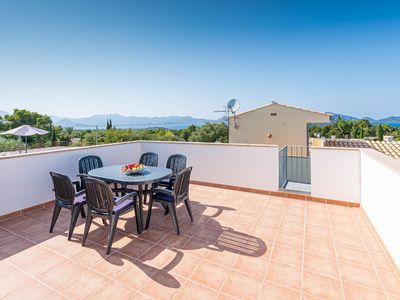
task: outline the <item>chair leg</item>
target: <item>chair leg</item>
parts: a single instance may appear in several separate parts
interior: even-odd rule
[[[108,255],[110,253],[114,237],[116,229],[119,216],[118,214],[113,214],[111,217],[109,229],[108,236],[107,246],[107,250],[106,254]]]
[[[191,200],[187,199],[184,201],[188,212],[191,220],[191,222],[193,222],[193,218],[191,206],[190,201]]]
[[[134,208],[135,212],[135,216],[137,231],[139,235],[140,233],[141,235],[142,231],[140,223],[141,222],[140,219],[140,210],[139,205],[137,199],[135,199]]]
[[[146,183],[143,196],[143,203],[146,204],[147,204],[147,195],[146,191],[148,190],[148,186]]]
[[[116,183],[114,183],[114,186],[115,190],[119,190],[118,189],[118,184]],[[118,198],[119,194],[117,191],[115,192],[115,196],[117,196]]]
[[[167,205],[163,205],[164,209],[164,215],[167,215],[169,212],[169,207]]]
[[[173,224],[175,228],[177,234],[179,235],[180,233],[178,221],[176,211],[175,204],[173,203],[168,203],[168,207],[170,212]]]
[[[81,212],[81,216],[82,218],[86,218],[86,215],[85,210],[83,205],[81,205],[80,212]]]
[[[57,220],[60,213],[62,207],[57,204],[57,202],[55,202],[55,205],[52,218],[50,229],[50,233],[52,233]]]
[[[102,221],[103,225],[108,226],[106,219],[102,219]]]
[[[145,229],[147,230],[149,227],[151,218],[153,202],[153,197],[150,195],[149,203],[148,208],[146,224]]]
[[[81,206],[76,205],[74,206],[73,204],[71,211],[71,219],[70,223],[68,236],[68,240],[71,240],[73,233],[78,217],[79,213],[81,210]]]
[[[86,220],[84,232],[82,240],[82,246],[84,246],[86,241],[89,230],[92,222],[92,218],[91,213],[89,207],[88,209],[88,214],[86,218]]]

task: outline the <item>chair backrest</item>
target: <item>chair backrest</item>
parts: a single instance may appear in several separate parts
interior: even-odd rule
[[[143,153],[140,158],[139,163],[144,164],[142,165],[153,167],[157,167],[158,165],[158,154],[151,152],[145,152],[147,153]]]
[[[111,189],[107,183],[101,180],[89,177],[83,178],[85,186],[86,200],[89,208],[96,213],[102,214],[111,213],[113,209],[114,205],[114,197]]]
[[[166,167],[172,170],[172,175],[175,175],[180,172],[186,168],[186,156],[179,154],[174,154],[169,157],[167,161]]]
[[[176,174],[176,178],[174,184],[174,190],[173,188],[175,198],[175,202],[178,203],[187,199],[188,199],[189,195],[189,191],[190,177],[192,169],[192,167],[189,167],[185,169]]]
[[[66,204],[68,204],[72,205],[75,199],[75,190],[73,185],[69,177],[65,175],[55,172],[50,172],[50,176],[51,176],[53,182],[56,200],[58,200]]]
[[[79,173],[82,174],[86,174],[91,170],[103,167],[103,163],[100,157],[98,156],[93,155],[89,155],[81,158],[78,163],[79,167]]]

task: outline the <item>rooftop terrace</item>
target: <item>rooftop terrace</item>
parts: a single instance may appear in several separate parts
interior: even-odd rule
[[[392,265],[362,208],[350,208],[336,205],[192,185],[191,196],[196,222],[190,223],[184,207],[180,207],[178,214],[181,221],[182,235],[176,236],[170,219],[159,210],[154,212],[152,228],[139,237],[132,221],[133,212],[125,216],[118,225],[118,231],[110,256],[105,256],[106,230],[100,221],[92,227],[88,237],[90,241],[85,248],[80,245],[84,225],[81,218],[72,241],[68,242],[66,238],[70,215],[64,212],[53,234],[48,233],[52,207],[43,208],[0,223],[1,254],[0,272],[7,275],[0,278],[0,297],[7,299],[35,298],[39,299],[105,299],[109,298],[138,299],[324,299],[400,299],[400,283],[396,267]]]
[[[326,148],[311,149],[311,194],[289,194],[278,187],[278,151],[277,146],[149,142],[134,142],[113,145],[63,150],[0,158],[0,187],[2,203],[0,213],[0,298],[17,299],[195,299],[400,299],[400,256],[398,183],[400,176],[400,162],[373,150]],[[63,172],[73,178],[77,175],[77,160],[84,155],[94,154],[101,156],[106,166],[137,161],[142,152],[154,151],[159,154],[159,165],[164,165],[168,156],[179,152],[187,156],[189,165],[193,167],[190,195],[195,221],[191,223],[184,206],[178,208],[181,236],[175,233],[171,220],[159,207],[153,211],[152,226],[141,235],[137,234],[133,211],[121,217],[110,255],[106,255],[107,228],[98,219],[92,225],[85,248],[80,245],[85,221],[80,217],[71,242],[66,239],[71,212],[62,210],[54,232],[49,233],[54,197],[49,171]]]

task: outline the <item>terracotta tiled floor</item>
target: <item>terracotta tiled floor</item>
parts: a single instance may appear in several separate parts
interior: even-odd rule
[[[344,207],[192,185],[191,196],[195,219],[195,223],[190,223],[184,206],[178,209],[182,234],[178,236],[173,232],[171,220],[158,209],[153,214],[152,227],[139,237],[136,233],[133,211],[121,219],[111,255],[105,256],[106,228],[98,221],[92,225],[86,248],[80,245],[84,221],[80,219],[72,241],[67,241],[66,236],[69,220],[69,211],[61,212],[54,234],[47,233],[53,208],[43,209],[0,223],[0,298],[13,299],[63,299],[120,299],[322,299],[400,299],[400,282],[395,269],[391,264],[370,226],[362,209]]]

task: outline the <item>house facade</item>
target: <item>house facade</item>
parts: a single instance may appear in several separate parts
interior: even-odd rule
[[[281,148],[287,145],[297,145],[308,146],[308,126],[312,124],[321,123],[329,123],[331,116],[330,114],[310,110],[282,104],[275,102],[271,103],[236,115],[236,121],[232,115],[229,121],[229,143],[235,143],[258,144],[270,144],[277,145]]]

